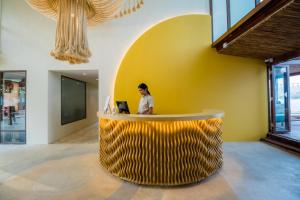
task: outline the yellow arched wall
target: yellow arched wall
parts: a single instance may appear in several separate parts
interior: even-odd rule
[[[142,35],[133,45],[129,50],[123,60],[120,67],[116,78],[114,94],[115,100],[127,100],[132,113],[137,112],[138,103],[140,98],[137,88],[139,83],[144,82],[148,85],[155,102],[155,113],[160,114],[193,113],[201,112],[204,109],[219,109],[225,111],[225,115],[224,132],[223,137],[225,141],[246,141],[257,140],[267,134],[267,102],[266,69],[264,63],[258,60],[242,58],[217,54],[215,50],[210,47],[211,43],[211,18],[207,15],[184,15],[163,22],[155,26]]]

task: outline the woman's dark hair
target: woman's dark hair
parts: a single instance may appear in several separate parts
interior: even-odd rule
[[[151,95],[148,89],[148,86],[144,83],[140,83],[142,84],[139,84],[138,88],[141,89],[146,90],[149,96],[150,95]]]

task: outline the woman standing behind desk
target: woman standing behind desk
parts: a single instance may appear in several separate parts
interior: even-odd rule
[[[138,87],[138,89],[140,93],[142,96],[140,100],[138,110],[138,114],[153,114],[154,105],[153,98],[150,93],[148,89],[148,87],[145,83],[141,83]]]

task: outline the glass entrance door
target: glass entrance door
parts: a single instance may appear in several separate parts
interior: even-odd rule
[[[5,144],[22,144],[26,143],[26,72],[22,71],[6,71],[4,72],[0,72],[0,112],[1,110],[0,117],[0,143]]]
[[[272,128],[273,132],[278,133],[285,133],[290,131],[291,129],[290,117],[289,84],[289,67],[284,65],[283,66],[277,65],[276,65],[272,67],[272,94],[271,98],[272,114],[273,117],[272,122]]]

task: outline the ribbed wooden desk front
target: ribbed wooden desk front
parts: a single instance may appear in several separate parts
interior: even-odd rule
[[[223,113],[219,112],[204,113],[188,115],[107,115],[100,115],[100,162],[104,168],[114,175],[119,177],[124,180],[140,184],[153,185],[179,185],[197,182],[207,177],[217,171],[222,165],[222,147],[221,130]]]

